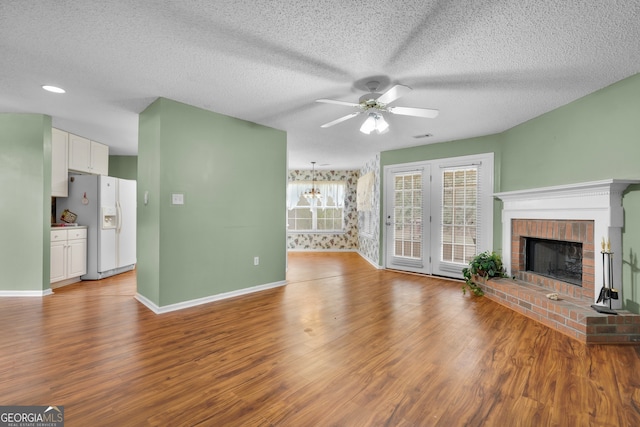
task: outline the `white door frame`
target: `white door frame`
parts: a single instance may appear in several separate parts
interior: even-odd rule
[[[431,226],[429,225],[430,213],[429,195],[431,194],[430,185],[431,165],[427,162],[417,162],[405,164],[385,166],[384,171],[384,192],[385,196],[383,206],[383,264],[385,268],[395,269],[426,274],[431,274],[430,235]],[[395,206],[394,197],[394,184],[393,179],[397,173],[420,172],[422,175],[422,187],[423,191],[422,202],[422,217],[421,260],[407,260],[397,259],[394,261],[390,255],[391,237],[391,228],[394,225],[389,222],[393,216],[391,208]]]
[[[479,224],[477,253],[493,249],[494,152],[480,154],[384,166],[384,186],[383,215],[381,219],[383,223],[382,238],[382,260],[384,268],[391,268],[427,274],[433,274],[456,278],[462,278],[461,270],[465,265],[440,262],[440,250],[441,242],[440,231],[441,211],[441,193],[440,188],[434,188],[440,185],[440,177],[428,178],[422,181],[428,183],[430,197],[423,196],[423,217],[425,222],[430,219],[427,233],[428,240],[424,240],[424,252],[432,258],[424,260],[426,267],[419,269],[407,269],[390,266],[388,251],[390,235],[387,223],[389,215],[390,203],[389,197],[393,197],[393,191],[389,187],[390,178],[394,173],[419,169],[430,170],[432,174],[440,174],[441,169],[471,165],[482,164],[481,176],[483,192],[479,197],[479,208],[482,212],[482,220]]]

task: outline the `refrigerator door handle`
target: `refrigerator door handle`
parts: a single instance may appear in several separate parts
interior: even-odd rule
[[[117,218],[116,222],[117,222],[116,228],[116,232],[119,233],[121,232],[122,220],[122,211],[121,206],[119,201],[116,202],[117,214]]]

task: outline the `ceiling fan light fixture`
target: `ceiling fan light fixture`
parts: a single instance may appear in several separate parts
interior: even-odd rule
[[[376,130],[375,128],[376,133],[381,134],[385,133],[387,132],[389,128],[389,124],[387,123],[382,115],[377,115],[376,122]]]
[[[375,118],[376,114],[374,113],[370,113],[367,118],[362,125],[359,131],[365,134],[370,134],[376,127],[376,120]]]
[[[368,117],[362,125],[360,129],[361,132],[368,135],[374,132],[377,134],[382,134],[387,132],[389,128],[389,124],[385,120],[383,116],[377,113],[369,113]]]

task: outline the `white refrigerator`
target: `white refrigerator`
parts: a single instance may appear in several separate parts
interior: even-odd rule
[[[134,269],[136,262],[136,181],[106,176],[88,175],[70,175],[68,198],[56,198],[56,216],[58,220],[66,208],[77,215],[76,223],[88,226],[87,233],[87,273],[80,278],[84,280],[97,280]]]

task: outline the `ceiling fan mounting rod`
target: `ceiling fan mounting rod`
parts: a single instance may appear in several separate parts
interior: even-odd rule
[[[365,84],[365,85],[370,92],[372,93],[377,92],[378,89],[380,85],[380,83],[381,82],[373,80],[375,81],[370,81]]]

